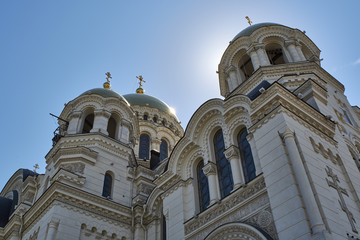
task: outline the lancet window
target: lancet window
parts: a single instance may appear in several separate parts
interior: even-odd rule
[[[139,152],[139,158],[141,159],[145,159],[149,160],[150,159],[149,157],[150,141],[150,137],[146,134],[142,134],[140,135]]]
[[[224,154],[225,148],[223,133],[221,129],[216,132],[213,141],[217,168],[218,174],[219,183],[221,195],[222,198],[226,196],[232,191],[233,187],[233,180],[231,168],[229,161],[226,158]]]
[[[168,146],[167,142],[163,139],[161,140],[160,149],[160,161],[167,158],[168,156]]]
[[[84,122],[83,126],[82,133],[89,133],[92,128],[93,128],[94,118],[94,114],[92,113],[90,114],[88,114],[85,119]]]
[[[108,122],[107,131],[109,135],[109,137],[114,138],[116,137],[116,132],[117,124],[116,120],[112,117],[111,116]]]
[[[105,173],[104,182],[102,196],[105,197],[111,197],[112,191],[113,178],[111,173],[109,172],[107,172]]]
[[[256,171],[255,167],[252,153],[250,145],[246,137],[248,134],[246,129],[244,129],[238,134],[237,138],[238,142],[238,147],[240,151],[240,155],[242,164],[245,181],[247,183],[256,177]]]

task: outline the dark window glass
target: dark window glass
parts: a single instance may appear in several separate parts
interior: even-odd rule
[[[112,176],[108,173],[106,173],[104,179],[104,184],[103,189],[102,196],[107,197],[111,197],[112,183]]]
[[[247,140],[246,137],[248,134],[246,129],[243,129],[238,135],[238,141],[241,158],[244,174],[245,181],[246,183],[250,181],[256,177],[256,171],[253,158],[251,149],[250,145]]]
[[[220,130],[215,134],[214,139],[214,146],[216,159],[216,163],[217,167],[220,186],[221,196],[222,198],[226,196],[232,191],[233,187],[233,180],[231,168],[229,161],[226,158],[224,154],[225,148],[223,134],[222,130]]]
[[[153,117],[153,122],[156,123],[157,123],[157,118],[155,117]]]
[[[202,161],[198,164],[197,169],[198,186],[199,198],[200,211],[202,211],[206,209],[209,205],[210,199],[209,191],[208,180],[204,173],[202,169],[204,166],[204,162]]]
[[[144,115],[143,118],[143,120],[148,120],[148,116],[146,115]]]
[[[89,133],[92,128],[93,128],[94,118],[94,114],[90,114],[85,118],[84,123],[82,133]]]
[[[168,145],[166,141],[164,140],[162,140],[160,146],[160,161],[168,157]]]
[[[116,130],[116,124],[117,126],[116,120],[112,117],[111,117],[108,122],[107,130],[109,134],[109,137],[114,138],[115,138]]]
[[[139,153],[139,158],[142,159],[149,159],[149,153],[150,143],[150,139],[148,135],[144,134],[143,134],[141,135],[140,136]]]
[[[167,236],[166,231],[166,219],[164,215],[162,215],[162,219],[161,223],[162,221],[162,227],[161,225],[162,229],[162,236],[161,240],[166,240],[166,234]]]

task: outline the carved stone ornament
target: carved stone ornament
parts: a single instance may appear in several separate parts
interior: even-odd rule
[[[258,216],[257,223],[257,224],[263,228],[265,228],[269,226],[272,222],[273,221],[272,214],[268,211],[264,210],[260,212]]]
[[[202,169],[205,175],[205,176],[214,175],[216,174],[216,165],[214,163],[210,162],[208,162]]]
[[[328,149],[326,150],[321,143],[316,144],[313,138],[309,137],[310,141],[312,144],[313,148],[315,152],[320,154],[326,159],[330,159],[332,163],[336,164],[341,161],[340,156],[338,154],[334,155],[331,150],[332,149]]]
[[[211,233],[204,239],[206,240],[210,240],[229,239],[238,239],[259,240],[265,240],[267,239],[260,231],[253,227],[249,225],[242,223],[230,223],[228,224],[224,224],[226,225],[220,227]]]
[[[240,159],[239,158],[239,151],[238,147],[237,147],[233,145],[231,146],[227,149],[224,152],[225,155],[227,160],[229,161],[234,158]]]
[[[60,168],[70,171],[70,172],[83,174],[84,172],[85,164],[83,163],[72,163],[68,164],[62,164],[60,167]]]
[[[345,201],[343,197],[343,194],[349,197],[348,193],[347,193],[346,189],[342,188],[338,183],[340,182],[338,176],[335,174],[333,172],[331,168],[327,166],[327,167],[325,170],[327,174],[331,179],[332,180],[326,179],[328,186],[334,188],[337,192],[339,196],[340,200],[338,200],[339,204],[340,204],[341,208],[345,213],[346,214],[350,224],[353,232],[358,233],[358,232],[355,226],[356,221],[352,213],[347,206]]]

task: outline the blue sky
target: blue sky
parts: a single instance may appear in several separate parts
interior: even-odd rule
[[[142,74],[146,82],[144,86],[146,93],[158,97],[176,109],[177,115],[184,128],[193,113],[202,103],[211,98],[220,97],[218,80],[216,72],[219,61],[230,40],[240,31],[248,26],[245,16],[249,16],[254,23],[273,22],[306,31],[306,33],[322,51],[322,67],[345,85],[348,98],[352,105],[360,105],[360,98],[358,92],[360,88],[360,30],[360,1],[226,1],[198,0],[164,1],[82,0],[40,1],[5,0],[0,2],[0,67],[1,85],[0,104],[1,110],[0,127],[1,131],[0,140],[1,159],[0,178],[0,189],[17,169],[22,168],[32,169],[35,162],[40,165],[39,173],[45,172],[45,155],[50,150],[52,134],[57,126],[55,121],[48,113],[59,115],[65,104],[87,90],[101,86],[105,79],[104,73],[110,71],[112,75],[112,89],[122,94],[133,93],[138,86],[136,76]]]

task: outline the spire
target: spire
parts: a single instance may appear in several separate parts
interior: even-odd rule
[[[107,75],[106,80],[107,80],[103,85],[104,88],[106,89],[110,89],[111,85],[110,83],[110,79],[112,79],[110,72],[105,73],[106,77]]]
[[[136,93],[140,94],[144,94],[145,90],[142,88],[142,84],[144,81],[144,83],[147,81],[143,80],[143,79],[142,75],[136,76],[137,79],[139,79],[139,88],[136,89]]]

